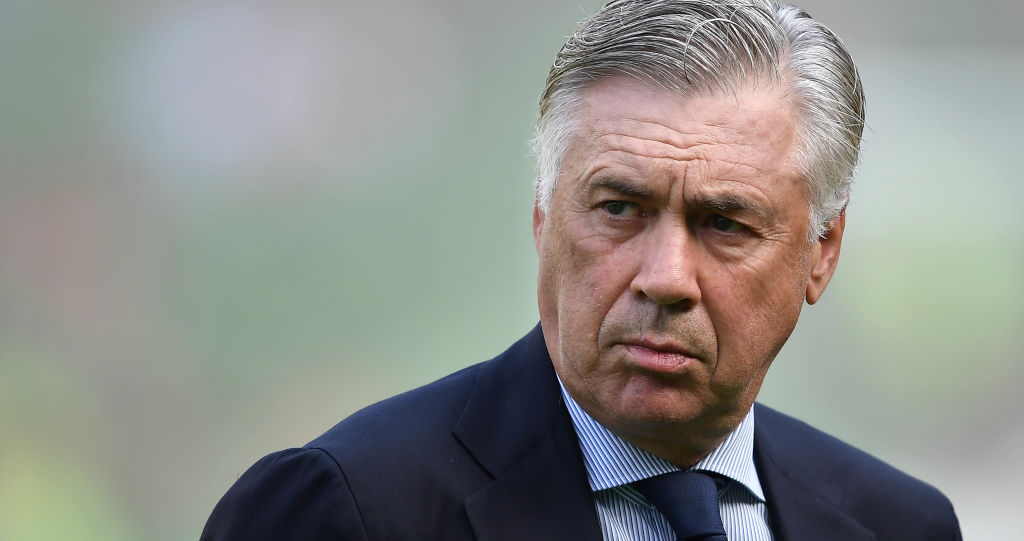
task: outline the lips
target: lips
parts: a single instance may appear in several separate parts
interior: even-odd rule
[[[625,362],[628,366],[648,372],[664,375],[677,375],[685,371],[691,366],[700,361],[697,355],[684,346],[673,341],[644,338],[636,340],[626,340],[617,345],[622,348],[625,355]]]

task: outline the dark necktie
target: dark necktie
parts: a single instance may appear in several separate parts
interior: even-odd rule
[[[714,479],[706,474],[693,471],[679,471],[665,474],[635,482],[633,486],[651,502],[665,517],[672,527],[679,541],[727,541],[718,506],[718,488]]]

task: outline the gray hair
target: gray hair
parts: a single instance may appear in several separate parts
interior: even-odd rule
[[[576,110],[585,88],[599,78],[623,75],[658,85],[683,97],[724,91],[735,93],[766,80],[781,85],[792,98],[800,117],[796,161],[804,180],[811,209],[809,239],[827,234],[828,222],[840,214],[847,203],[864,124],[864,99],[861,81],[849,53],[833,32],[798,8],[765,0],[614,0],[580,26],[560,50],[549,73],[540,104],[534,147],[537,160],[536,196],[538,207],[547,212],[564,156],[574,135]]]

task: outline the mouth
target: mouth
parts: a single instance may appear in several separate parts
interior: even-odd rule
[[[629,367],[658,375],[670,376],[679,375],[701,361],[699,357],[688,348],[674,341],[643,338],[645,339],[626,340],[616,345],[625,353],[625,364]]]

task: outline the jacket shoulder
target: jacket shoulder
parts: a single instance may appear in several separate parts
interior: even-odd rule
[[[394,396],[365,407],[353,413],[307,444],[305,448],[319,448],[336,457],[356,457],[363,454],[376,462],[386,461],[390,452],[405,452],[419,439],[437,440],[439,434],[450,431],[465,405],[466,400],[479,373],[489,361],[468,367],[428,384]]]
[[[483,495],[499,475],[543,449],[549,452],[562,440],[575,442],[539,325],[497,357],[459,371],[434,382],[360,409],[303,447],[268,455],[242,476],[212,515],[203,541],[265,538],[248,525],[248,517],[264,513],[273,524],[254,521],[264,532],[290,532],[285,525],[308,523],[322,534],[297,536],[280,535],[275,538],[332,539],[475,539],[467,507],[469,501],[488,501]],[[586,490],[582,458],[574,455],[579,461],[569,478]],[[306,508],[303,502],[310,498],[325,504]]]
[[[960,539],[959,525],[951,503],[938,489],[849,444],[796,419],[758,403],[755,408],[755,457],[759,471],[769,468],[818,498],[850,515],[876,533],[879,539]],[[765,486],[766,491],[771,492],[772,486]]]
[[[309,449],[287,449],[264,457],[245,472],[216,505],[200,537],[201,541],[252,541],[284,539],[337,539],[367,540],[363,521],[344,474],[324,451]]]
[[[487,364],[482,362],[427,385],[381,401],[354,413],[302,448],[277,451],[260,460],[241,476],[216,506],[201,536],[202,541],[294,539],[340,539],[417,538],[417,531],[437,531],[453,539],[468,537],[468,523],[461,519],[461,502],[487,480],[484,474],[451,434],[452,425],[458,418],[479,371]]]

